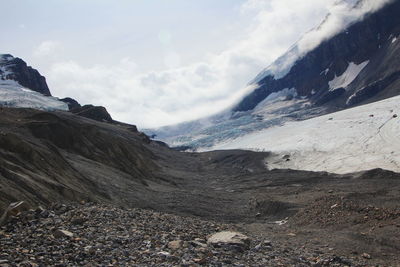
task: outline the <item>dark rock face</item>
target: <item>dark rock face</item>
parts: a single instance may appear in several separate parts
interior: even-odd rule
[[[287,75],[279,79],[275,79],[270,74],[258,82],[259,87],[240,102],[232,111],[248,111],[254,108],[271,93],[280,91],[286,88],[295,88],[299,96],[307,97],[316,105],[329,105],[341,108],[370,101],[375,101],[400,94],[400,82],[399,75],[393,75],[400,71],[400,40],[396,40],[400,33],[400,1],[396,0],[386,6],[377,12],[369,15],[363,20],[352,25],[343,32],[324,42],[301,58],[294,64]],[[351,63],[358,64],[369,61],[368,65],[363,69],[355,80],[346,88],[345,92],[335,93],[329,92],[329,82],[343,74]],[[369,88],[365,92],[363,88]]]
[[[76,108],[80,108],[81,106],[75,99],[68,97],[64,98],[59,100],[68,104],[68,106],[69,110],[76,109]]]
[[[71,112],[77,115],[92,119],[97,121],[106,122],[112,122],[113,120],[110,115],[105,108],[101,106],[85,105],[84,106],[75,108],[71,110]]]
[[[45,77],[41,75],[37,70],[27,65],[22,59],[14,57],[8,54],[3,54],[5,55],[0,55],[0,78],[8,80],[14,80],[23,86],[32,90],[40,93],[46,96],[51,96],[50,90],[47,85]]]

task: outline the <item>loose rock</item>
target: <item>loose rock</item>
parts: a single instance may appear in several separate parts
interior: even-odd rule
[[[208,238],[207,243],[214,246],[220,247],[222,246],[227,247],[231,246],[238,247],[246,249],[248,249],[250,244],[250,238],[243,234],[238,232],[227,231],[223,231],[218,233],[214,234]]]
[[[64,230],[58,229],[54,231],[53,236],[57,238],[71,238],[75,235],[73,233],[66,230]]]

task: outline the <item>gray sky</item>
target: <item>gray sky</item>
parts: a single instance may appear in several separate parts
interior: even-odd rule
[[[9,53],[22,58],[46,76],[50,89],[55,97],[71,96],[83,104],[104,105],[115,119],[137,125],[141,128],[172,124],[207,116],[229,107],[251,89],[247,87],[247,83],[298,40],[303,34],[319,24],[330,10],[337,8],[337,0],[145,0],[0,0],[2,15],[0,42],[0,53]]]

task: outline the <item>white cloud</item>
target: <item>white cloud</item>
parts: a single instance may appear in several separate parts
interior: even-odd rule
[[[210,115],[227,108],[244,96],[251,89],[245,85],[262,69],[283,53],[309,29],[319,24],[329,11],[335,10],[339,5],[336,0],[267,0],[247,0],[240,10],[243,16],[253,16],[251,25],[242,39],[226,48],[223,53],[206,56],[203,61],[186,66],[181,66],[179,51],[175,51],[165,55],[164,62],[168,69],[156,72],[141,73],[140,68],[131,59],[124,59],[112,66],[100,65],[85,67],[76,61],[63,61],[53,64],[47,74],[48,81],[54,95],[75,97],[80,102],[106,106],[113,117],[118,120],[136,124],[140,127],[153,127],[177,123]],[[43,55],[50,54],[57,49],[57,43],[48,41],[43,43],[35,50],[35,55]],[[301,44],[305,51],[322,40],[321,36],[316,36]],[[168,46],[171,42],[171,37],[167,31],[161,31],[158,37],[161,44]],[[339,20],[333,25],[342,25]]]
[[[50,40],[46,40],[41,43],[34,49],[33,54],[36,57],[42,57],[53,56],[55,53],[60,52],[61,47],[62,47],[60,43],[56,41]]]

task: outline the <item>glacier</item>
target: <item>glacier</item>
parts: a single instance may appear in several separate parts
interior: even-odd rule
[[[200,149],[199,151],[234,149],[244,149],[258,151],[270,151],[272,155],[265,159],[266,165],[269,169],[291,169],[315,171],[324,171],[341,174],[379,168],[400,172],[400,144],[397,139],[400,131],[400,118],[396,115],[400,114],[400,108],[398,104],[400,100],[400,95],[385,100],[302,121],[287,121],[281,126],[276,126],[251,133],[245,136],[229,139],[209,147]]]

